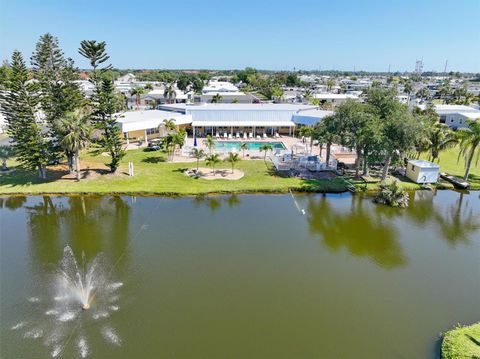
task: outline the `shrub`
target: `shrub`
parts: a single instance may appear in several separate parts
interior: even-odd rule
[[[380,187],[380,191],[375,198],[374,202],[387,205],[394,207],[404,208],[408,207],[409,198],[409,194],[399,185],[398,181],[395,181],[389,184],[382,184]]]

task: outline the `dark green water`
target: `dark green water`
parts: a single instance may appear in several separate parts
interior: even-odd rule
[[[435,358],[438,354],[439,334],[459,322],[466,324],[480,320],[480,193],[461,194],[451,191],[441,191],[436,194],[417,192],[408,209],[399,210],[373,204],[370,199],[345,195],[297,195],[298,207],[305,210],[305,216],[299,212],[290,195],[245,196],[171,199],[156,197],[5,197],[0,200],[0,358],[49,358],[53,349],[43,342],[59,326],[45,321],[45,311],[52,302],[51,275],[61,259],[64,247],[69,244],[77,257],[83,252],[89,260],[103,251],[113,280],[124,283],[117,293],[118,310],[101,320],[76,319],[66,323],[63,329],[69,333],[58,356],[66,358],[79,357],[78,336],[81,330],[88,343],[88,358]],[[44,329],[38,338],[24,338],[27,332],[38,325]],[[118,342],[108,341],[102,331],[107,326],[114,332]],[[11,330],[21,322],[26,326]]]

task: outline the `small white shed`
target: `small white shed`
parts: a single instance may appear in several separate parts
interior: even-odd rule
[[[419,183],[436,183],[439,177],[440,167],[439,165],[425,160],[409,160],[407,164],[406,176],[414,182]]]

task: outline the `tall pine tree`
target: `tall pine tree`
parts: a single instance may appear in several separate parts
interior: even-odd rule
[[[66,113],[72,112],[83,104],[84,100],[83,95],[76,82],[73,82],[78,79],[78,72],[70,58],[65,58],[64,54],[60,48],[57,38],[48,33],[41,36],[36,45],[36,49],[31,58],[31,63],[34,77],[38,82],[41,91],[40,100],[40,104],[50,131],[51,137],[57,139],[57,144],[62,141],[63,131],[58,127],[59,119],[64,117]],[[73,172],[73,158],[74,154],[71,151],[63,149],[68,160],[70,172]],[[59,145],[52,147],[58,155],[62,149]]]
[[[29,80],[29,74],[22,56],[20,52],[14,51],[11,62],[11,72],[7,84],[8,91],[0,92],[0,99],[1,109],[6,119],[7,127],[7,133],[11,138],[17,154],[17,158],[24,167],[30,169],[37,169],[40,178],[46,179],[46,166],[48,162],[50,154],[50,137],[47,132],[42,129],[42,123],[37,118],[37,113],[39,101],[39,90],[38,83]]]
[[[91,81],[94,85],[94,90],[91,99],[91,106],[93,110],[90,118],[97,128],[101,130],[102,135],[98,142],[110,155],[112,161],[107,164],[113,174],[118,168],[121,160],[124,156],[125,152],[122,147],[122,135],[117,125],[115,116],[117,101],[112,80],[106,76],[106,71],[110,69],[110,65],[100,68],[99,66],[107,61],[109,57],[106,52],[106,43],[93,40],[83,40],[79,49],[79,53],[90,61],[92,68],[91,77]]]

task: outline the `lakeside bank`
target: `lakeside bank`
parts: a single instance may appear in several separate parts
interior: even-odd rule
[[[106,157],[84,152],[81,159],[82,177],[80,181],[75,181],[75,175],[69,175],[65,165],[49,166],[47,173],[47,180],[40,180],[35,172],[16,168],[13,172],[0,174],[0,195],[85,194],[113,194],[162,195],[173,196],[242,193],[286,193],[290,191],[301,192],[336,193],[346,192],[353,188],[357,191],[376,192],[379,188],[379,182],[371,183],[340,176],[333,179],[311,180],[281,176],[277,173],[269,160],[240,160],[234,167],[244,173],[244,177],[236,181],[216,180],[215,181],[189,177],[183,172],[196,167],[196,162],[167,162],[166,155],[159,151],[132,150],[127,153],[115,175],[108,173],[108,169],[105,165]],[[412,182],[404,177],[394,177],[399,180],[402,187],[407,190],[421,190],[421,185]],[[472,189],[480,189],[480,172],[476,167],[473,173]],[[453,185],[440,181],[435,187],[439,189],[452,189]],[[131,178],[128,174],[128,162],[133,162],[135,175]],[[216,169],[230,168],[230,163],[217,163]],[[200,167],[206,167],[205,161],[199,162]],[[460,165],[458,170],[453,173],[458,175],[461,171]],[[9,166],[16,165],[11,160]]]

